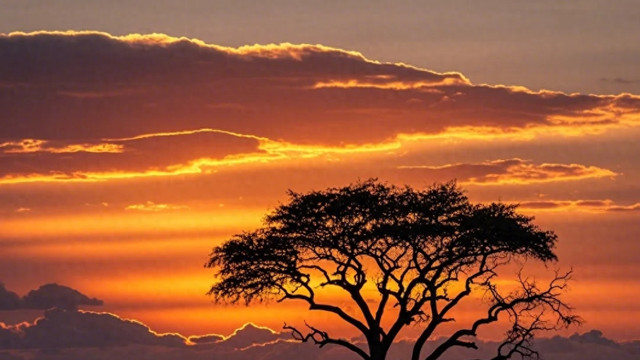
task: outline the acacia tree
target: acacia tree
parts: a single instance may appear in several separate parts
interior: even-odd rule
[[[289,191],[289,202],[281,205],[265,218],[264,226],[256,230],[236,235],[221,246],[214,247],[206,266],[216,269],[216,280],[209,292],[217,301],[250,303],[255,300],[299,300],[307,303],[310,310],[333,313],[361,333],[366,340],[367,347],[359,347],[345,339],[333,337],[327,332],[307,324],[307,331],[285,325],[299,341],[313,341],[320,346],[334,344],[347,348],[366,360],[383,360],[400,331],[409,325],[419,324],[421,331],[413,347],[411,360],[434,360],[453,347],[478,348],[474,341],[480,328],[504,318],[511,324],[493,360],[507,359],[516,354],[525,359],[539,356],[531,347],[532,336],[538,331],[565,327],[578,320],[559,296],[565,289],[571,273],[556,274],[545,287],[518,274],[516,290],[505,291],[497,286],[498,270],[517,258],[528,258],[547,263],[557,259],[553,251],[557,237],[553,232],[541,230],[532,223],[532,218],[515,213],[516,206],[497,203],[472,205],[455,183],[437,184],[421,191],[406,187],[397,187],[370,180],[347,186],[302,194]],[[460,302],[475,293],[481,293],[487,308],[486,314],[470,324],[455,331],[435,347],[426,349],[425,344],[440,325],[454,321],[453,311]],[[356,310],[349,312],[336,304],[322,303],[316,294],[329,288],[340,289]],[[364,297],[364,289],[377,289],[377,297],[372,299]]]

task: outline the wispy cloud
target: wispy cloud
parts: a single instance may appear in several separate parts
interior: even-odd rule
[[[634,84],[640,82],[640,80],[630,79],[620,77],[616,77],[614,78],[600,78],[600,81],[605,82],[609,82],[619,84]]]
[[[21,139],[23,140],[0,143],[0,152],[7,154],[18,154],[44,152],[58,154],[62,154],[82,152],[97,153],[120,153],[124,151],[122,145],[107,143],[98,143],[92,144],[88,143],[80,144],[72,144],[74,143],[56,145],[50,141],[38,139]]]
[[[224,167],[262,165],[290,160],[308,159],[332,155],[355,155],[393,151],[401,148],[401,142],[392,140],[380,143],[328,145],[297,144],[249,134],[244,134],[217,129],[205,128],[201,129],[142,134],[123,138],[111,138],[99,140],[116,144],[120,156],[102,160],[102,164],[111,164],[109,171],[88,171],[85,158],[78,158],[78,164],[72,161],[58,162],[45,162],[37,158],[24,159],[33,163],[31,169],[41,167],[41,172],[17,173],[5,168],[8,173],[0,177],[0,184],[11,184],[45,182],[90,182],[202,174],[210,174]],[[34,153],[41,151],[40,145],[16,153],[29,152]],[[170,163],[173,159],[183,161]],[[199,157],[206,154],[213,157]],[[163,166],[158,164],[170,162]]]
[[[439,175],[445,178],[457,178],[462,184],[471,185],[522,185],[563,181],[572,181],[597,178],[612,178],[619,175],[610,170],[594,166],[589,166],[577,164],[542,163],[537,165],[531,161],[517,158],[513,158],[474,163],[460,163],[435,166],[421,165],[399,166],[400,170],[415,172],[418,175]]]
[[[620,205],[611,200],[607,199],[605,200],[550,200],[528,201],[520,202],[519,204],[520,208],[541,211],[578,211],[602,213],[603,212],[633,212],[640,211],[640,203],[635,203],[627,205]]]
[[[183,205],[168,204],[156,203],[151,201],[147,201],[147,202],[139,204],[132,204],[125,207],[125,210],[141,211],[146,212],[171,211],[187,209],[190,207]]]

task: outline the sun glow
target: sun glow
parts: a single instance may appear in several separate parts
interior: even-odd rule
[[[170,234],[176,231],[193,233],[210,231],[214,229],[219,230],[235,231],[245,228],[250,228],[258,225],[266,209],[257,208],[253,209],[249,208],[235,209],[225,208],[224,210],[208,211],[200,211],[190,210],[183,213],[169,212],[121,212],[78,214],[24,217],[4,220],[2,224],[2,232],[4,237],[13,238],[53,237],[109,236],[129,234]]]

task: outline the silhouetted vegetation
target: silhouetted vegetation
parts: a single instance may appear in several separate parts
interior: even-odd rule
[[[290,192],[288,203],[281,205],[268,215],[262,228],[237,235],[212,251],[207,266],[216,269],[216,281],[208,292],[219,301],[250,303],[255,300],[297,300],[306,302],[311,310],[333,313],[361,333],[367,341],[368,348],[357,347],[347,340],[333,337],[327,332],[307,324],[307,331],[286,325],[297,340],[314,342],[321,347],[328,344],[341,345],[368,360],[382,360],[401,331],[409,325],[417,324],[422,330],[413,347],[412,360],[435,360],[452,347],[475,348],[478,329],[502,319],[511,323],[494,359],[507,359],[516,354],[528,359],[538,355],[531,347],[532,336],[538,331],[562,328],[579,320],[559,297],[566,289],[570,273],[556,274],[544,287],[519,273],[513,282],[518,289],[506,291],[497,284],[498,270],[516,259],[533,259],[545,263],[557,260],[554,250],[557,237],[553,232],[541,230],[532,223],[532,218],[516,213],[516,206],[498,203],[473,205],[454,183],[437,184],[424,190],[393,186],[369,180],[348,186],[303,194]],[[455,307],[475,293],[483,296],[486,313],[467,326],[457,329],[434,348],[424,349],[426,342],[442,324],[454,321]],[[329,288],[340,289],[353,304],[348,308],[319,301],[317,293]]]

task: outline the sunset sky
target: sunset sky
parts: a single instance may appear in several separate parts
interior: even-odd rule
[[[0,282],[21,296],[45,283],[64,284],[105,302],[98,310],[141,321],[157,331],[187,335],[212,333],[227,334],[249,321],[279,330],[284,320],[301,323],[305,318],[328,324],[332,319],[303,312],[302,304],[231,306],[215,304],[206,295],[214,274],[203,266],[211,249],[239,231],[255,229],[270,209],[285,201],[287,188],[303,193],[374,177],[393,184],[421,187],[455,178],[473,202],[520,203],[520,212],[535,216],[537,225],[557,232],[559,261],[550,267],[575,271],[567,300],[585,320],[585,326],[570,331],[597,329],[617,341],[639,339],[640,201],[640,8],[635,1],[527,2],[499,1],[397,2],[365,1],[325,2],[279,1],[25,1],[1,0],[0,5]],[[9,314],[0,310],[0,321],[7,321]]]

